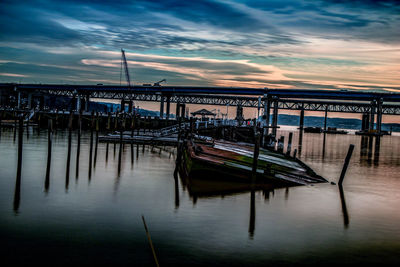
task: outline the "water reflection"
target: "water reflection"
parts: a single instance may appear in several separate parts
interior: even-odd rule
[[[338,185],[340,196],[342,210],[343,218],[344,227],[347,228],[348,228],[349,224],[349,217],[346,204],[344,193],[342,185]]]
[[[250,199],[250,211],[249,228],[249,235],[250,239],[252,239],[254,238],[255,224],[256,211],[255,208],[255,190],[253,189],[251,190]]]

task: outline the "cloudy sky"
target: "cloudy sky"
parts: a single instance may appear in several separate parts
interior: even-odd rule
[[[59,1],[41,0],[19,1],[0,0],[0,82],[95,84],[120,84],[121,47],[126,50],[130,73],[135,84],[152,83],[165,78],[168,85],[202,85],[266,87],[272,88],[349,89],[400,92],[400,1],[322,0],[297,1],[275,0],[236,1],[232,0],[178,1],[126,1],[122,0],[106,1],[81,1],[77,0]],[[125,83],[124,75],[121,83]]]

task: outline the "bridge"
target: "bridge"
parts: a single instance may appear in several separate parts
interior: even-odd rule
[[[363,120],[367,120],[370,129],[374,129],[374,123],[376,114],[376,131],[381,132],[382,115],[400,115],[400,94],[390,93],[365,92],[341,90],[306,90],[233,87],[172,86],[156,86],[146,85],[138,86],[87,85],[46,84],[0,84],[0,91],[2,95],[13,94],[17,100],[17,106],[20,107],[22,98],[27,98],[28,108],[31,108],[33,98],[41,99],[44,95],[48,95],[69,97],[76,102],[75,107],[78,111],[83,105],[87,110],[90,99],[112,99],[121,101],[121,106],[128,104],[131,110],[133,101],[143,101],[160,102],[160,116],[164,118],[164,106],[166,106],[165,116],[168,120],[170,113],[170,103],[177,103],[176,116],[184,115],[185,104],[232,106],[263,109],[267,126],[275,130],[277,126],[277,117],[279,109],[300,111],[300,128],[303,128],[304,111],[320,111],[325,112],[325,121],[328,112],[358,113],[363,114]],[[273,109],[272,123],[269,122],[271,109]],[[2,96],[2,105],[4,101]]]

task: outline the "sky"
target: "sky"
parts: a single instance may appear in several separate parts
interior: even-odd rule
[[[88,1],[70,0],[66,1],[44,0],[17,1],[0,0],[0,82],[90,84],[127,84],[124,75],[121,71],[121,48],[125,49],[131,78],[134,84],[153,83],[166,78],[166,85],[221,86],[232,86],[305,89],[341,89],[371,91],[400,92],[400,1],[322,0],[297,1],[275,0],[238,1],[234,0],[164,1],[126,1],[122,0],[106,1]]]

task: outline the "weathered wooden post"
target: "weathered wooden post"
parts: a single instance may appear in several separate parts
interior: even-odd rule
[[[257,132],[255,134],[255,140],[253,156],[252,173],[252,184],[254,184],[256,180],[257,169],[259,153],[260,143],[260,134],[261,133]]]
[[[344,163],[340,177],[338,184],[338,185],[342,185],[344,179],[348,166],[350,160],[352,155],[352,153],[354,149],[354,145],[352,144],[350,144],[347,155],[345,159],[345,163]]]
[[[15,212],[17,212],[19,208],[20,200],[20,192],[21,182],[22,162],[23,142],[23,120],[21,116],[19,119],[19,127],[18,146],[18,158],[17,169],[16,182],[14,196],[14,200],[13,207]]]
[[[91,178],[92,167],[93,151],[93,137],[94,123],[94,111],[92,111],[91,116],[90,136],[90,143],[89,160],[89,166],[88,175],[89,181]]]
[[[51,118],[48,121],[48,149],[47,166],[46,170],[45,187],[45,191],[47,192],[49,188],[50,182],[50,173],[51,161],[52,143],[53,124],[53,122]]]
[[[97,157],[98,144],[99,136],[99,115],[97,111],[96,113],[96,121],[95,125],[96,129],[95,144],[95,148],[94,161],[94,168],[96,167]]]
[[[70,162],[71,154],[71,150],[72,132],[72,128],[73,114],[71,109],[70,112],[68,127],[69,128],[68,137],[68,147],[67,158],[66,173],[66,177],[65,188],[68,189],[69,183]]]
[[[16,139],[17,127],[17,116],[15,112],[13,113],[14,115],[14,132],[13,141],[15,144]]]
[[[82,120],[81,122],[82,116],[82,111],[80,108],[78,116],[78,129],[77,146],[76,163],[76,180],[79,176],[79,164],[80,150],[81,132]]]
[[[119,146],[119,150],[118,167],[118,175],[120,175],[121,167],[122,156],[123,142],[123,124],[122,117],[121,115],[120,126],[120,135]]]
[[[292,143],[293,133],[291,132],[290,131],[289,136],[287,148],[286,155],[289,156],[290,156]]]
[[[277,151],[281,153],[283,153],[284,147],[284,136],[281,136],[279,140],[278,139],[278,144]]]

